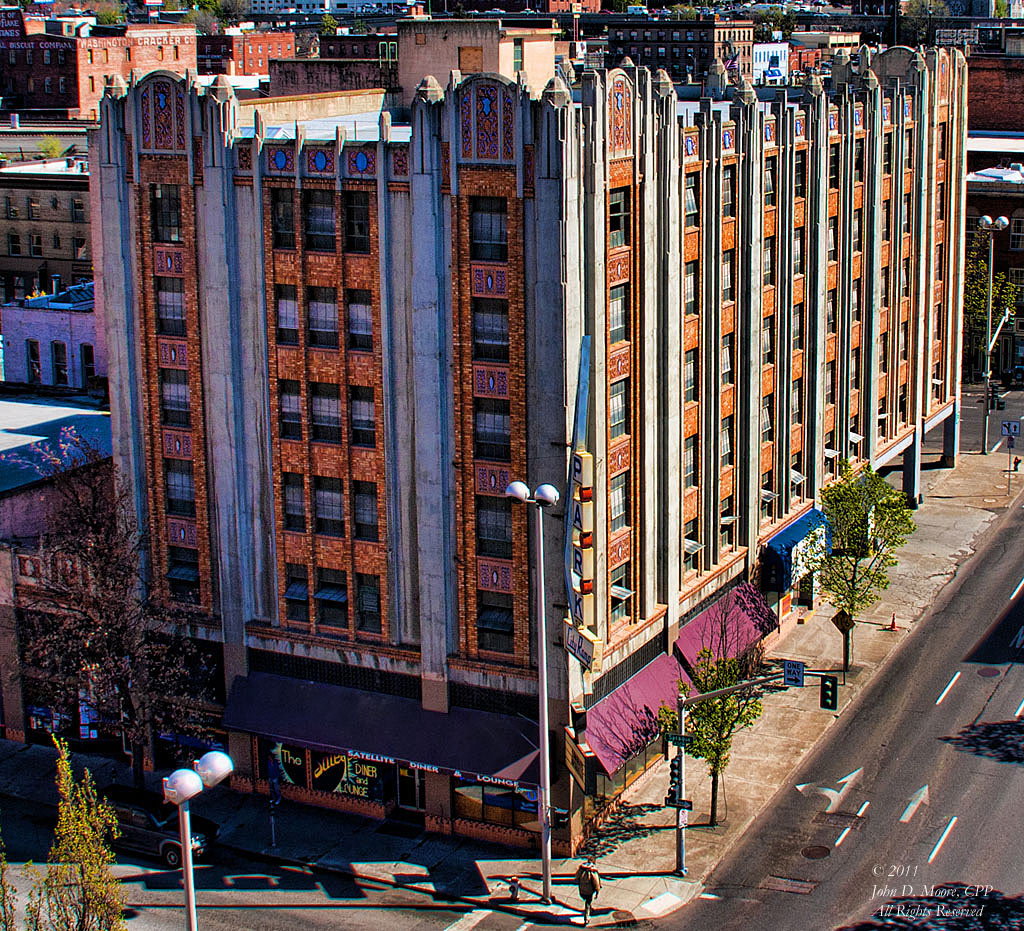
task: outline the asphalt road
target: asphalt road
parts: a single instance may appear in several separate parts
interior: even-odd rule
[[[198,920],[201,931],[293,931],[297,928],[372,931],[381,929],[409,931],[522,931],[531,926],[518,916],[436,900],[428,894],[321,872],[245,859],[219,850],[209,862],[196,865]],[[114,870],[125,886],[128,931],[180,931],[184,926],[183,894],[180,871],[167,871],[156,861],[122,854]],[[4,798],[0,800],[3,837],[12,874],[23,907],[29,885],[22,868],[25,860],[45,861],[52,838],[55,813],[18,799]]]
[[[704,896],[658,926],[675,929],[770,929],[800,931],[837,928],[1024,929],[1022,858],[1020,803],[1024,789],[1024,613],[1024,513],[1018,501],[875,680],[834,727],[710,878]],[[942,884],[963,884],[943,895]]]

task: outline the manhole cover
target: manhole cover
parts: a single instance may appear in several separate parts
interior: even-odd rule
[[[977,675],[984,677],[996,677],[1001,675],[1001,670],[994,667],[983,667],[977,670]]]
[[[812,860],[817,860],[826,858],[830,855],[831,851],[829,847],[821,845],[814,845],[803,848],[801,853],[804,858]]]

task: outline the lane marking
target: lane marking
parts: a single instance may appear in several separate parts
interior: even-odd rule
[[[1013,601],[1024,587],[1024,576],[1017,585],[1009,599]]]
[[[445,928],[445,931],[468,931],[473,928],[487,917],[494,913],[490,910],[473,910]]]
[[[1021,713],[1024,712],[1024,698],[1021,702],[1014,714],[1014,718],[1020,717]]]
[[[961,676],[961,672],[958,670],[953,676],[945,688],[936,700],[934,704],[939,705],[953,686]]]
[[[656,897],[649,900],[640,907],[642,911],[653,917],[659,917],[676,908],[680,904],[681,899],[673,893],[666,891]]]
[[[920,805],[925,804],[930,804],[929,793],[929,786],[926,784],[914,793],[899,820],[902,823],[906,823],[911,820]]]
[[[705,892],[697,896],[702,899],[715,900],[721,900],[722,897],[713,893]]]
[[[516,931],[525,931],[532,926],[531,922],[523,922],[519,927],[514,930]]]
[[[1020,650],[1024,645],[1024,626],[1021,626],[1013,639],[1010,643],[1010,648],[1013,649]]]
[[[953,815],[928,858],[926,862],[931,863],[938,853],[959,817]]]
[[[857,817],[862,817],[864,813],[869,806],[871,801],[865,801],[857,813]]]
[[[844,829],[835,842],[834,846],[838,848],[842,843],[850,832],[850,828],[848,827]]]

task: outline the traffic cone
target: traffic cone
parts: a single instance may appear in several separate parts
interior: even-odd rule
[[[896,623],[896,616],[895,611],[892,615],[891,622],[887,630],[895,632],[899,629]]]

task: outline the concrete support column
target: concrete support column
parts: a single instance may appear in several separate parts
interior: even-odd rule
[[[915,510],[923,499],[921,492],[921,435],[919,431],[915,436],[914,440],[906,449],[903,454],[903,490],[907,497],[908,505]]]
[[[961,403],[958,398],[954,403],[952,411],[943,423],[943,448],[942,463],[945,467],[954,468],[959,453],[960,431],[960,409]]]

